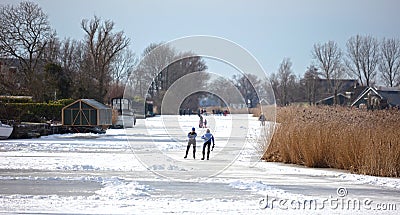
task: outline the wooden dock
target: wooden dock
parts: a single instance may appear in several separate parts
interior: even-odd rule
[[[15,124],[13,125],[14,129],[9,139],[20,139],[33,138],[37,138],[41,136],[45,136],[53,134],[58,134],[67,133],[66,129],[64,128],[60,125],[53,125],[46,123],[40,123],[20,122],[22,123]]]

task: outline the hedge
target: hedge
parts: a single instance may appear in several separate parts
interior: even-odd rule
[[[31,97],[25,96],[0,96],[0,103],[32,103],[33,101]]]
[[[48,120],[61,121],[61,111],[63,107],[73,102],[71,98],[49,103],[10,103],[0,104],[0,119],[6,120],[10,120],[30,122],[43,122]]]

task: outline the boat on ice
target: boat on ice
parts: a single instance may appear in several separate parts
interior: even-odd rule
[[[3,124],[0,120],[0,139],[7,139],[11,134],[13,130],[13,127],[9,125],[5,124]]]
[[[118,116],[116,121],[113,125],[114,128],[132,128],[135,126],[136,122],[136,117],[133,108],[132,100],[124,98],[113,98],[112,101],[112,107],[113,109],[118,111]]]

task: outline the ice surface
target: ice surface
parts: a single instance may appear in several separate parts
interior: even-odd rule
[[[162,214],[166,213],[187,214],[358,214],[395,214],[400,208],[400,179],[351,174],[343,170],[305,168],[300,166],[266,162],[249,163],[256,153],[254,142],[240,142],[258,138],[260,134],[259,123],[255,117],[243,117],[243,122],[235,121],[228,117],[219,116],[207,119],[216,139],[216,148],[212,153],[209,161],[200,161],[202,141],[198,138],[197,159],[182,159],[186,148],[186,134],[197,122],[198,116],[182,116],[168,129],[163,128],[168,118],[157,117],[138,121],[136,127],[127,130],[109,129],[106,134],[76,134],[54,135],[34,139],[20,140],[0,140],[0,213],[51,213],[118,214]],[[349,193],[339,200],[372,200],[371,208],[356,210],[328,207],[322,204],[323,200],[339,198],[337,192],[338,188],[344,188]],[[286,208],[284,204],[280,209],[274,200],[293,200],[301,202],[315,200],[322,209],[300,209]],[[392,204],[397,206],[396,210],[383,210],[378,207],[378,203]],[[217,175],[209,175],[209,169],[220,169]],[[196,128],[199,137],[206,129]],[[236,132],[243,132],[245,136],[238,136]]]

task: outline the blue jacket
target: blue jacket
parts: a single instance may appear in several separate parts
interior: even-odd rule
[[[204,139],[205,142],[209,141],[210,139],[214,145],[214,138],[212,134],[211,133],[207,133],[205,134],[200,138]]]

